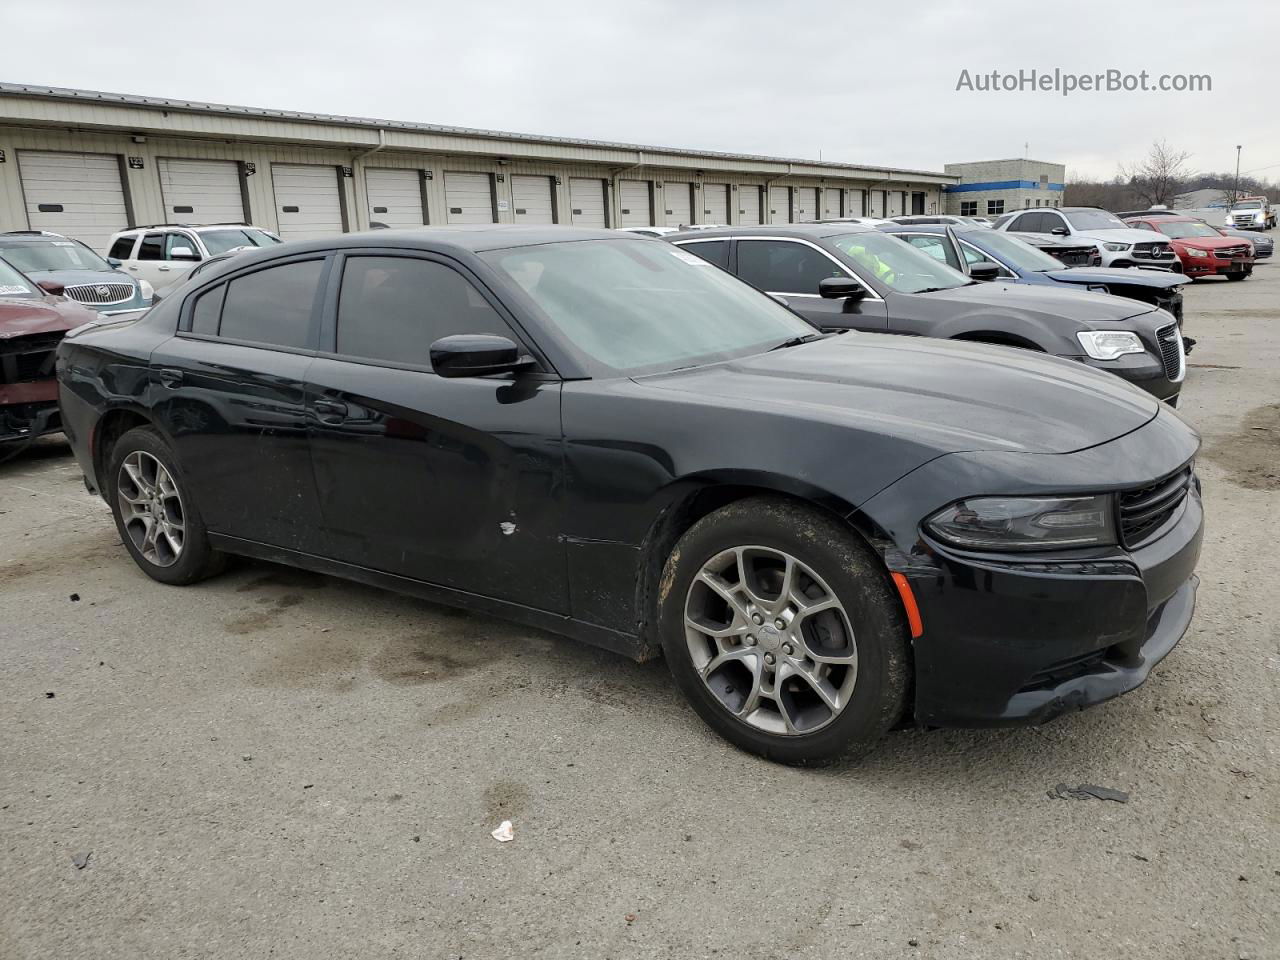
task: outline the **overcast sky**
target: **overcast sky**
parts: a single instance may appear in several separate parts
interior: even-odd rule
[[[145,0],[6,0],[0,7],[0,35],[6,39],[0,80],[279,108],[654,144],[933,169],[949,162],[1022,156],[1067,163],[1069,175],[1112,176],[1120,163],[1139,159],[1157,137],[1189,153],[1194,170],[1233,170],[1237,142],[1244,145],[1242,169],[1280,181],[1280,133],[1267,104],[1275,89],[1273,66],[1280,54],[1280,2],[1237,0],[1226,6],[1179,0],[1145,4],[1086,2],[1040,4],[994,0],[974,3],[735,0],[611,2],[321,0],[191,4]],[[1034,69],[1085,74],[1108,70],[1211,75],[1212,93],[956,92],[960,75]]]

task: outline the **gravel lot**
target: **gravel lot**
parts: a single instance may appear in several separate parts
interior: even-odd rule
[[[1198,616],[1189,635],[1137,693],[1038,730],[896,733],[862,764],[812,772],[781,768],[739,753],[709,733],[673,691],[664,664],[636,665],[563,639],[331,579],[248,562],[197,588],[164,588],[141,575],[120,545],[104,504],[86,494],[65,444],[50,440],[0,470],[0,890],[0,958],[441,957],[736,958],[907,957],[1273,958],[1280,956],[1280,521],[1280,264],[1264,266],[1248,282],[1206,281],[1189,289],[1187,333],[1198,338],[1181,411],[1205,436],[1201,465],[1209,519]],[[1046,796],[1057,783],[1095,783],[1130,792],[1129,803]],[[515,842],[499,845],[488,834],[504,818],[515,822]]]

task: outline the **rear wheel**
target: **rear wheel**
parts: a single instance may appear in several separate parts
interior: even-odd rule
[[[741,748],[784,763],[821,763],[867,751],[898,720],[904,707],[908,678],[905,629],[899,604],[875,558],[841,523],[801,504],[770,498],[753,498],[730,505],[702,519],[684,535],[666,563],[658,611],[663,648],[675,680],[700,716],[714,729]]]
[[[149,427],[137,427],[123,434],[111,450],[107,473],[108,497],[122,541],[140,568],[155,580],[176,585],[192,583],[218,572],[224,564],[224,556],[210,547],[201,517],[170,448],[157,431]]]

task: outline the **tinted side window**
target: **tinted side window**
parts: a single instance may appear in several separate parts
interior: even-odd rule
[[[262,270],[232,280],[227,285],[219,334],[223,337],[302,349],[311,345],[312,319],[323,267],[322,259],[287,264]]]
[[[709,240],[707,241],[693,241],[676,245],[723,269],[727,269],[729,260],[729,240]]]
[[[108,256],[121,260],[126,260],[131,258],[134,244],[137,238],[135,234],[116,239],[109,251]]]
[[[1040,213],[1041,225],[1038,232],[1050,233],[1056,228],[1067,228],[1067,224],[1059,215],[1052,213]]]
[[[169,260],[180,259],[190,261],[196,261],[200,259],[196,243],[189,237],[183,234],[171,233],[166,236],[165,249],[165,258]],[[174,250],[184,248],[191,251],[190,255],[180,257],[174,256]]]
[[[430,366],[429,349],[434,340],[457,334],[491,334],[514,338],[513,332],[496,311],[461,273],[438,262],[404,257],[369,257],[349,257],[344,268],[338,310],[336,352],[359,358]]]
[[[738,274],[740,278],[766,292],[782,293],[817,294],[820,280],[831,277],[849,277],[848,273],[819,251],[800,243],[785,241],[741,239],[738,244]]]
[[[217,335],[226,288],[224,284],[199,296],[193,308],[191,326],[191,332],[209,335]]]
[[[137,256],[137,260],[163,260],[163,235],[159,233],[144,234]]]

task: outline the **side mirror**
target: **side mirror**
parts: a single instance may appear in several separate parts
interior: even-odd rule
[[[115,269],[122,267],[122,260],[109,256],[105,258],[108,265]]]
[[[500,336],[463,334],[441,338],[430,345],[430,362],[435,373],[444,378],[474,377],[515,371],[533,366],[535,362],[531,357],[521,355],[518,346],[508,338]]]
[[[994,281],[999,277],[1000,271],[1000,267],[996,263],[983,262],[979,262],[968,265],[968,273],[971,279],[975,281],[986,282]]]
[[[65,284],[51,280],[40,280],[36,284],[48,294],[57,296],[64,294]]]
[[[176,246],[171,248],[170,253],[170,260],[198,261],[199,257],[191,247],[187,246]]]
[[[1068,236],[1068,229],[1062,226],[1052,227],[1050,232],[1052,235],[1059,236]]]
[[[834,299],[862,300],[867,294],[866,288],[856,280],[846,277],[829,277],[821,280],[819,284],[819,294],[822,298]]]
[[[151,300],[153,306],[161,302],[167,295],[167,291],[161,290],[153,290],[152,301]]]

